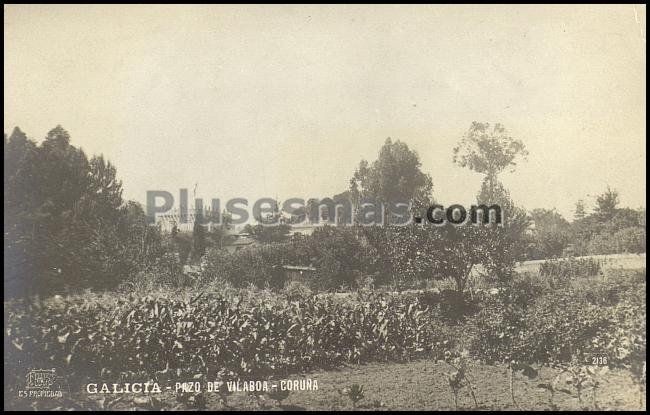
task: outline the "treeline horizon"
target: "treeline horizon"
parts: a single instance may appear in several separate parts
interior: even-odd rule
[[[109,289],[141,272],[167,272],[191,261],[198,262],[209,249],[222,249],[224,245],[224,227],[218,227],[210,234],[196,226],[191,241],[179,242],[180,232],[172,232],[171,237],[162,233],[159,227],[148,225],[143,207],[140,203],[124,199],[116,168],[101,155],[89,157],[80,149],[71,144],[70,135],[60,125],[51,130],[40,144],[29,138],[17,127],[4,139],[5,231],[5,296],[40,292],[43,286],[57,290],[75,288]],[[528,154],[522,141],[509,137],[503,126],[484,123],[473,123],[453,152],[454,163],[485,175],[477,199],[477,204],[500,205],[514,217],[514,225],[505,231],[510,234],[507,244],[524,245],[512,259],[540,259],[571,255],[628,252],[645,252],[645,209],[620,208],[618,191],[608,188],[597,197],[592,214],[587,214],[584,201],[577,201],[574,216],[570,222],[554,209],[538,208],[527,211],[515,205],[497,175],[507,168],[512,168]],[[380,149],[377,160],[370,162],[362,160],[350,179],[349,188],[331,198],[333,203],[371,199],[388,203],[395,200],[411,200],[415,212],[435,203],[432,178],[422,171],[419,156],[402,141],[388,138]],[[268,227],[248,224],[247,229],[262,245],[288,241],[288,226]],[[533,236],[525,233],[532,220],[535,224]]]
[[[606,193],[615,193],[616,205],[618,205],[618,200],[619,192],[615,189],[611,189],[609,185],[606,185],[606,189],[603,190],[603,194],[596,196],[591,208],[590,214],[589,209],[585,199],[578,199],[575,204],[572,214],[565,216],[554,207],[549,208],[545,207],[524,208],[529,212],[542,209],[556,213],[566,220],[570,223],[574,222],[599,211],[599,205],[598,198],[600,198]],[[331,196],[326,196],[322,198],[307,198],[308,205],[311,200],[326,201],[330,201],[334,203],[347,202],[347,198],[350,194],[350,190],[348,189]],[[35,146],[39,145],[35,139],[29,137],[16,125],[11,135],[4,134],[5,150],[6,151],[8,143],[15,134],[22,135]],[[628,206],[623,208],[638,211],[644,211],[647,206],[641,205],[637,207]],[[136,199],[128,199],[129,202],[138,204],[145,209],[146,203]],[[64,130],[62,126],[58,125],[47,134],[50,135],[56,129],[60,128]],[[446,205],[443,201],[436,199],[436,203]],[[103,154],[98,155],[93,155],[93,157],[104,158]],[[458,203],[463,201],[454,200],[452,204]],[[253,221],[259,222],[259,218],[253,218]],[[211,207],[205,207],[204,210],[209,211]],[[84,152],[80,146],[77,150]],[[41,144],[48,138],[46,136]],[[111,160],[106,160],[109,164]]]

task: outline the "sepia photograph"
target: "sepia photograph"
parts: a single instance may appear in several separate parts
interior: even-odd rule
[[[4,4],[4,411],[646,411],[646,5],[624,4],[408,4]]]

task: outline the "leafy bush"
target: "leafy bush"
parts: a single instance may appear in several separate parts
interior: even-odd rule
[[[530,213],[532,219],[535,225],[535,230],[533,234],[529,236],[530,243],[527,255],[527,259],[541,259],[552,258],[560,256],[570,241],[570,226],[569,222],[553,209],[533,209]]]
[[[253,248],[244,249],[233,253],[229,253],[220,249],[212,249],[208,251],[204,260],[204,267],[201,279],[204,284],[213,281],[230,283],[234,287],[245,287],[251,284],[261,288],[265,287],[280,288],[284,286],[284,274],[280,266],[292,263],[295,256],[291,244],[278,244],[276,245],[265,245]]]
[[[623,302],[631,304],[645,304],[645,291],[640,289],[645,283],[645,271],[641,272],[633,272],[625,270],[609,270],[606,279],[589,280],[588,282],[578,280],[572,284],[572,288],[577,296],[581,296],[591,303],[600,306],[611,307]]]
[[[80,298],[31,304],[17,302],[6,306],[5,355],[6,379],[24,375],[24,367],[54,367],[62,369],[68,379],[82,382],[87,377],[109,381],[123,376],[130,378],[146,375],[155,379],[170,370],[177,372],[178,377],[199,373],[219,379],[238,377],[243,380],[251,376],[267,376],[274,373],[300,372],[317,368],[335,367],[348,362],[358,363],[376,360],[403,360],[428,355],[438,359],[454,343],[433,322],[431,313],[416,300],[390,296],[372,295],[339,301],[329,298],[307,297],[291,301],[255,295],[244,298],[241,294],[234,298],[203,294],[193,298],[158,298],[151,296],[132,296],[115,298],[111,301],[86,301]]]
[[[466,293],[461,293],[455,290],[445,289],[435,293],[427,292],[420,296],[422,302],[428,305],[432,308],[443,322],[452,324],[460,322],[466,318],[473,315],[479,311],[479,304],[477,299],[473,299]]]
[[[305,265],[313,265],[317,270],[317,274],[312,283],[312,289],[323,291],[335,290],[341,288],[347,290],[359,288],[365,275],[371,273],[370,266],[374,260],[371,256],[369,247],[364,245],[357,236],[356,229],[325,226],[295,246],[300,256],[299,261]]]
[[[475,357],[491,362],[507,362],[512,360],[547,364],[566,363],[576,360],[582,361],[587,353],[606,353],[616,365],[628,366],[639,361],[645,361],[645,295],[639,295],[638,277],[631,276],[628,283],[624,282],[614,298],[603,298],[601,294],[611,283],[601,282],[577,289],[568,285],[554,290],[548,289],[542,290],[542,285],[531,278],[516,281],[510,287],[503,289],[496,295],[486,297],[481,304],[482,308],[472,321],[475,335],[472,340],[470,350]]]
[[[587,249],[590,254],[598,255],[599,254],[626,253],[641,253],[646,252],[646,235],[645,228],[638,226],[628,227],[610,232],[605,231],[595,236],[589,241]]]
[[[522,331],[516,347],[520,355],[518,359],[529,362],[552,363],[568,362],[575,357],[582,361],[584,354],[602,352],[592,341],[601,334],[610,331],[613,325],[608,310],[581,300],[572,293],[558,291],[540,298],[526,315],[524,322],[525,329]]]
[[[313,294],[311,289],[305,284],[301,282],[297,281],[291,281],[286,285],[282,291],[286,296],[289,301],[299,300],[301,298],[309,297]]]
[[[525,314],[523,308],[512,304],[508,304],[503,302],[499,293],[483,303],[483,307],[472,321],[474,336],[470,344],[470,351],[471,355],[488,363],[508,362],[516,358],[520,353],[517,346],[517,340],[525,330]]]
[[[234,287],[244,287],[250,284],[260,287],[282,288],[286,282],[284,273],[281,267],[285,265],[293,265],[312,266],[316,268],[316,276],[308,281],[311,289],[319,291],[333,291],[342,288],[346,290],[361,288],[369,283],[372,271],[370,265],[374,260],[374,256],[369,253],[370,248],[357,238],[353,229],[330,227],[319,229],[312,235],[304,237],[294,237],[291,241],[284,243],[269,244],[241,250],[231,254],[219,249],[213,249],[208,252],[204,260],[203,282],[218,281],[230,282]]]

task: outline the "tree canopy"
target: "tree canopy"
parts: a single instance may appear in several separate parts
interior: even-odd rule
[[[60,125],[49,132],[40,145],[30,139],[17,127],[5,142],[5,234],[5,291],[9,295],[25,294],[33,290],[46,291],[59,290],[64,287],[81,288],[96,288],[116,286],[122,280],[155,259],[160,253],[160,235],[157,228],[146,225],[144,210],[134,202],[125,202],[122,198],[122,186],[114,166],[100,155],[88,158],[82,150],[70,144],[70,135]]]
[[[415,151],[410,149],[407,144],[399,140],[394,142],[388,137],[380,150],[377,160],[371,163],[362,160],[350,181],[350,193],[356,204],[363,200],[371,200],[389,206],[396,203],[411,203],[415,209],[420,209],[431,203],[432,199],[433,182],[430,176],[422,171],[419,155]]]

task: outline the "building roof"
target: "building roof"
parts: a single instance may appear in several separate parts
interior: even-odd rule
[[[310,271],[316,271],[316,269],[315,267],[307,266],[299,266],[285,265],[281,267],[286,270],[291,270]]]
[[[251,238],[247,237],[242,237],[244,238],[238,238],[231,242],[226,245],[227,246],[242,246],[249,245],[255,243],[255,240]]]

